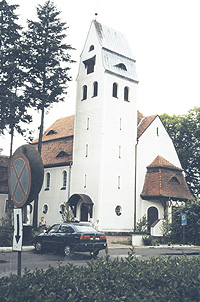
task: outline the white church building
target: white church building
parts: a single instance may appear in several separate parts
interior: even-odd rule
[[[42,157],[45,170],[44,182],[39,197],[39,207],[38,220],[43,215],[49,225],[62,220],[61,215],[64,209],[64,202],[68,201],[77,220],[89,222],[98,229],[107,232],[131,232],[135,227],[137,223],[145,214],[150,225],[156,227],[162,221],[165,207],[171,210],[176,201],[184,201],[193,198],[188,188],[175,148],[158,115],[146,117],[138,112],[137,101],[137,92],[138,80],[136,72],[136,62],[132,54],[125,36],[119,32],[103,25],[96,21],[92,21],[81,56],[77,80],[76,115],[62,118],[54,122],[45,132],[43,136]],[[34,140],[33,145],[37,148],[38,140]],[[27,213],[31,212],[31,206],[29,206]],[[154,235],[159,234],[158,228]],[[29,218],[31,222],[31,213]]]

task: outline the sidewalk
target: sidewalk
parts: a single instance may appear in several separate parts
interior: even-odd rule
[[[157,246],[134,246],[136,248],[145,249],[149,248],[154,249],[160,248],[165,249],[165,248],[170,249],[185,248],[200,249],[200,246],[188,245],[169,245],[171,246],[165,245],[159,245]],[[116,244],[112,242],[108,242],[108,249],[129,249],[133,247],[132,245],[130,245]],[[12,252],[12,247],[0,247],[0,252]],[[34,246],[23,246],[22,249],[23,252],[34,250]]]

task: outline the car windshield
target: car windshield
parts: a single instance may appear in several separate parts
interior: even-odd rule
[[[74,226],[78,232],[85,233],[85,232],[90,233],[88,232],[96,233],[97,232],[93,227],[84,225],[77,225],[75,226]]]

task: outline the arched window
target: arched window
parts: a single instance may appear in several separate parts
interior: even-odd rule
[[[62,186],[61,190],[66,190],[67,180],[67,172],[65,169],[62,173]]]
[[[127,69],[124,63],[120,63],[114,66],[121,68],[120,69],[127,71]]]
[[[48,171],[46,174],[46,183],[45,190],[49,190],[50,188],[50,174]]]
[[[93,84],[93,97],[96,97],[98,94],[98,82],[95,81]]]
[[[118,87],[117,83],[113,83],[113,89],[112,96],[116,98],[117,98],[117,93]]]
[[[125,101],[129,101],[129,87],[126,86],[124,89],[124,99]]]
[[[82,100],[86,100],[87,98],[87,85],[84,85],[83,88],[83,96]]]
[[[152,206],[148,208],[147,216],[148,224],[148,229],[150,230],[151,225],[158,219],[158,209],[156,207]]]
[[[89,47],[89,51],[95,50],[94,49],[94,45],[92,45]]]

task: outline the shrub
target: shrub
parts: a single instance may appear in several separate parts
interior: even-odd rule
[[[146,235],[142,237],[143,241],[145,246],[151,246],[152,244],[152,236],[148,235]]]
[[[6,213],[5,218],[4,216],[1,220],[0,231],[0,246],[12,246],[13,237],[14,227],[13,229],[12,218],[12,210],[8,210]]]
[[[171,228],[171,234],[170,238],[172,242],[177,243],[182,243],[183,239],[183,230],[181,224],[181,214],[186,214],[187,218],[187,224],[185,227],[185,243],[188,244],[200,245],[200,201],[188,201],[188,202],[178,208],[175,208],[173,211],[172,223]]]
[[[145,215],[140,219],[139,219],[136,225],[136,227],[133,232],[135,234],[148,234],[148,222],[146,218],[146,215]]]
[[[195,302],[199,301],[200,291],[200,257],[188,258],[184,256],[171,258],[159,257],[141,261],[135,257],[133,248],[126,259],[116,259],[112,262],[107,252],[105,257],[90,261],[87,266],[74,266],[70,264],[56,268],[51,267],[45,271],[41,270],[37,270],[33,272],[25,271],[21,277],[14,275],[0,279],[0,293],[1,301],[19,302],[23,301],[30,302],[52,302],[56,301],[63,302],[107,302],[118,301],[135,302],[156,301],[169,302],[180,301]]]

